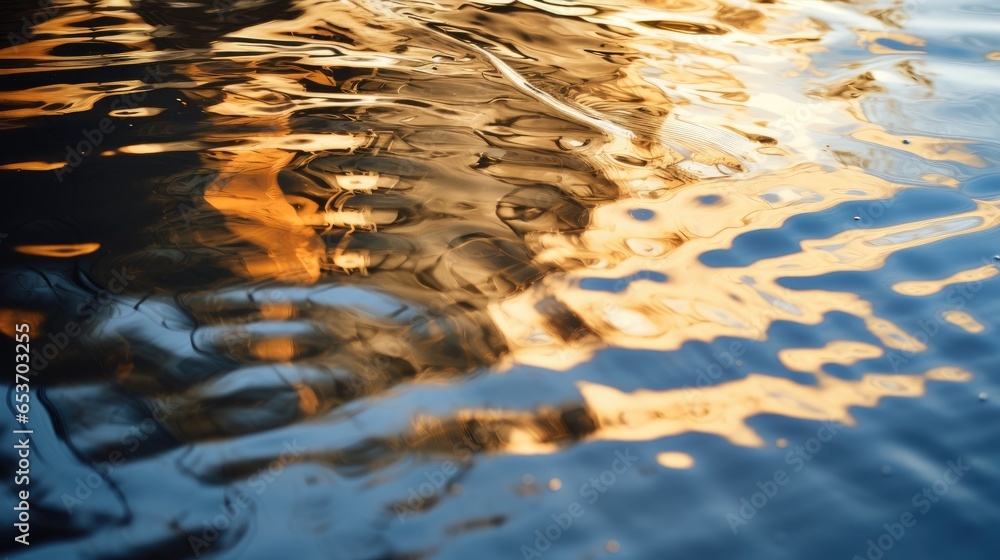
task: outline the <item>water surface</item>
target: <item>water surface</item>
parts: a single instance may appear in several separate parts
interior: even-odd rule
[[[4,4],[0,74],[4,187],[0,331],[27,322],[33,329],[31,546],[2,541],[15,558],[790,558],[995,558],[1000,452],[996,444],[1000,241],[1000,10],[986,2],[876,1],[659,2],[280,0],[54,0]],[[13,386],[9,386],[4,428],[16,430]],[[3,465],[13,473],[17,458],[8,445]],[[15,503],[15,486],[6,483],[3,503]]]

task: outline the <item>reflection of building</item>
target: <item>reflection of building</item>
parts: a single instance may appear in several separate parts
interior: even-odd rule
[[[160,190],[171,219],[159,225],[165,244],[133,257],[150,273],[145,284],[172,283],[194,269],[223,268],[243,279],[301,284],[362,282],[428,308],[470,311],[488,332],[498,327],[508,342],[487,353],[497,357],[512,348],[513,360],[561,369],[580,362],[603,345],[672,350],[689,340],[711,341],[723,335],[763,339],[772,321],[789,320],[814,324],[833,310],[856,314],[890,349],[913,344],[899,329],[872,315],[869,303],[850,293],[797,294],[778,285],[779,278],[877,265],[901,246],[868,243],[869,230],[851,229],[829,240],[844,245],[832,253],[824,244],[804,245],[802,252],[731,268],[705,266],[702,256],[728,247],[747,232],[781,227],[792,216],[854,201],[889,197],[899,188],[852,169],[832,169],[805,161],[822,155],[803,133],[810,121],[848,110],[856,117],[858,96],[880,91],[870,74],[827,88],[825,101],[804,97],[795,77],[811,63],[803,43],[823,30],[795,30],[795,41],[767,41],[768,33],[781,37],[793,20],[772,21],[763,11],[719,9],[714,26],[699,27],[677,14],[678,22],[652,22],[641,9],[584,10],[556,21],[543,12],[517,12],[518,26],[533,18],[557,27],[525,27],[530,40],[514,50],[489,32],[516,24],[508,12],[482,12],[482,21],[467,20],[471,11],[443,11],[430,15],[373,4],[339,4],[335,26],[324,2],[215,3],[207,20],[192,6],[148,0],[137,7],[151,35],[122,34],[147,59],[170,69],[156,90],[177,91],[178,101],[203,116],[195,139],[127,145],[117,151],[132,154],[198,150],[203,168],[172,177]],[[788,82],[748,89],[746,70],[717,48],[733,41],[753,45]],[[608,45],[589,32],[613,24],[620,34],[614,55],[594,56]],[[930,150],[929,140],[913,139],[910,149],[971,162],[961,150]],[[579,36],[577,43],[557,49],[545,46],[552,32]],[[44,23],[49,32],[84,20],[69,12]],[[856,138],[888,143],[887,135],[861,122]],[[903,235],[907,225],[879,232],[888,240]],[[296,44],[276,57],[273,46],[291,38]],[[169,267],[151,265],[156,254],[169,256]],[[155,106],[130,118],[156,118]],[[701,30],[682,42],[679,28]],[[81,99],[81,92],[66,91],[67,99]]]

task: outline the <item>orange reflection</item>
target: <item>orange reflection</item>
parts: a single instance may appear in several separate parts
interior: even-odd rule
[[[38,67],[17,72],[162,63],[170,67],[171,80],[155,83],[137,78],[82,84],[51,84],[4,93],[4,127],[21,127],[29,119],[90,111],[111,97],[175,89],[178,107],[197,106],[203,119],[192,138],[117,142],[108,157],[197,152],[207,182],[186,231],[167,223],[171,249],[209,249],[216,261],[246,279],[312,285],[328,274],[369,274],[365,284],[423,303],[453,303],[476,318],[478,331],[500,332],[487,350],[469,348],[470,330],[454,316],[428,326],[426,349],[407,345],[392,329],[349,333],[355,346],[418,362],[438,346],[476,357],[438,368],[468,371],[505,353],[507,361],[564,370],[587,360],[603,346],[673,351],[690,341],[765,340],[776,320],[815,326],[833,312],[858,317],[881,345],[834,339],[777,353],[786,368],[817,375],[815,387],[758,374],[690,394],[678,391],[624,393],[611,386],[580,384],[598,439],[647,439],[704,430],[745,446],[762,443],[745,421],[758,414],[848,421],[850,406],[874,406],[883,396],[920,396],[927,378],[947,377],[942,370],[919,377],[870,374],[854,382],[822,375],[826,364],[852,365],[896,349],[921,352],[928,347],[874,311],[873,303],[850,291],[787,289],[781,280],[878,269],[901,251],[997,227],[1000,213],[996,203],[976,199],[973,211],[899,224],[850,222],[821,238],[803,237],[782,250],[739,256],[740,265],[708,266],[706,254],[732,250],[741,235],[786,227],[791,219],[844,206],[886,205],[905,185],[881,179],[862,169],[860,156],[832,150],[821,138],[832,135],[904,151],[928,161],[984,166],[963,139],[894,135],[867,120],[860,100],[886,94],[889,75],[932,89],[933,83],[905,63],[826,74],[812,64],[832,28],[805,7],[777,2],[738,6],[716,0],[681,0],[668,6],[601,1],[586,3],[492,0],[487,3],[441,0],[436,10],[379,2],[340,3],[332,26],[328,1],[299,0],[295,16],[222,32],[198,55],[156,47],[157,28],[107,2],[82,13],[65,12],[37,27],[45,38],[0,52],[5,57],[38,60]],[[551,410],[519,413],[467,411],[450,421],[420,419],[414,432],[429,439],[471,423],[491,425],[492,447],[515,453],[546,453],[589,431],[569,428]],[[924,40],[885,29],[902,15],[871,13],[873,29],[854,28],[859,44],[874,54],[908,53],[877,42],[887,38],[921,52]],[[129,50],[100,56],[57,57],[52,54],[64,41],[95,42],[79,22],[108,15],[105,41]],[[933,294],[952,284],[994,278],[997,268],[987,265],[940,280],[900,280],[891,289],[915,297]],[[303,358],[291,338],[272,338],[244,346],[251,360],[289,363]],[[107,113],[130,124],[164,123],[169,109],[146,102]],[[93,253],[98,244],[17,246],[23,254],[64,257]],[[282,321],[305,313],[311,302],[262,307],[262,321]],[[315,390],[297,384],[298,406],[307,415],[326,409]],[[970,314],[948,310],[946,319],[974,334],[985,329]],[[40,161],[3,164],[3,169],[45,171],[63,164]],[[665,453],[659,463],[679,468],[693,465],[691,457]],[[517,29],[522,40],[510,45],[489,31]],[[924,179],[955,187],[957,179],[933,172]],[[200,222],[221,216],[224,226],[212,230]]]
[[[100,243],[83,243],[79,244],[55,244],[33,245],[20,245],[13,248],[19,253],[37,256],[41,256],[61,258],[70,258],[84,255],[92,253],[100,249]]]
[[[693,467],[695,463],[694,459],[688,454],[680,452],[662,452],[656,455],[657,462],[664,467],[676,469],[688,469]]]
[[[942,317],[947,321],[972,334],[979,334],[986,330],[985,326],[978,322],[973,316],[968,313],[960,311],[953,310],[943,313]]]
[[[822,348],[812,349],[784,349],[778,352],[778,357],[782,364],[790,370],[808,372],[820,371],[825,364],[835,364],[849,366],[864,360],[877,358],[884,355],[883,350],[871,344],[849,341],[833,341]]]
[[[45,317],[43,313],[38,311],[19,309],[0,308],[0,332],[12,339],[15,339],[18,332],[16,326],[22,324],[27,324],[29,328],[28,334],[33,338],[44,333],[40,329]]]
[[[590,438],[630,441],[651,440],[693,431],[720,435],[736,445],[761,446],[766,442],[745,423],[747,419],[760,414],[772,414],[811,420],[833,420],[848,425],[854,425],[848,409],[854,406],[875,407],[883,397],[917,397],[924,394],[926,380],[968,381],[972,375],[955,368],[941,368],[927,372],[923,376],[867,374],[857,381],[825,376],[814,386],[805,386],[789,380],[756,374],[752,374],[743,379],[701,389],[678,389],[663,391],[638,390],[628,394],[612,387],[579,381],[578,386],[597,423],[597,428]]]
[[[34,161],[30,162],[23,162],[0,165],[0,169],[19,171],[49,171],[62,168],[67,164],[64,162],[51,162]]]
[[[926,296],[938,293],[950,286],[962,283],[976,282],[995,277],[1000,274],[1000,269],[993,265],[985,265],[977,268],[959,272],[949,277],[940,280],[920,281],[906,281],[897,283],[892,286],[893,290],[901,294],[912,296]]]

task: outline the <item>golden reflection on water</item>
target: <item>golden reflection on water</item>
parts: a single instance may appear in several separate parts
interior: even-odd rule
[[[924,394],[926,380],[969,381],[971,375],[956,368],[943,368],[927,372],[924,376],[903,375],[864,374],[859,380],[847,380],[824,375],[815,386],[802,385],[793,381],[764,375],[752,374],[742,379],[697,390],[639,391],[627,393],[602,385],[582,382],[578,384],[588,406],[596,418],[597,428],[593,437],[600,439],[632,441],[652,440],[692,431],[716,434],[736,445],[761,446],[765,443],[746,423],[748,419],[761,414],[772,414],[812,420],[832,420],[847,425],[855,424],[848,411],[851,406],[875,407],[883,397],[917,397]]]
[[[658,463],[667,468],[682,469],[687,469],[693,467],[695,463],[694,459],[690,455],[680,452],[660,452],[656,458]]]
[[[537,331],[534,321],[523,322],[524,316],[540,318],[535,301],[555,295],[608,344],[636,348],[675,349],[688,340],[711,341],[724,335],[764,340],[768,325],[778,319],[816,325],[828,312],[843,311],[864,319],[870,331],[889,348],[923,347],[899,327],[871,313],[871,303],[850,292],[792,291],[778,285],[781,278],[814,277],[838,271],[879,269],[891,254],[959,234],[987,230],[1000,223],[997,206],[985,203],[968,213],[879,228],[849,229],[827,239],[802,241],[799,252],[761,260],[739,268],[708,268],[698,261],[705,251],[729,247],[735,237],[754,229],[775,227],[807,208],[813,211],[849,200],[863,200],[866,195],[887,196],[898,187],[853,171],[824,171],[811,167],[799,168],[791,175],[772,174],[745,182],[727,178],[725,190],[714,191],[708,184],[687,198],[720,192],[721,203],[702,211],[694,200],[685,205],[683,191],[670,198],[647,202],[623,201],[597,210],[591,228],[576,243],[566,244],[572,256],[599,259],[600,267],[550,276],[523,295],[496,303],[492,309],[496,322],[504,327],[516,348],[515,357],[527,363],[562,369],[588,359],[589,352],[565,353],[559,340]],[[669,280],[663,282],[637,281],[619,294],[582,289],[581,278],[626,278],[644,271],[662,272]],[[623,215],[637,207],[653,211],[662,220],[630,223]],[[788,203],[767,203],[760,194],[784,195]],[[982,267],[983,277],[995,275],[995,266]],[[913,293],[914,284],[894,288],[902,293]],[[672,210],[677,204],[686,209],[680,217]],[[976,280],[967,274],[950,282]],[[606,209],[611,216],[603,223],[600,216]],[[742,206],[725,204],[733,198]],[[731,196],[743,190],[745,197]]]
[[[993,265],[984,265],[973,269],[962,271],[940,280],[906,281],[896,283],[891,287],[895,292],[910,296],[923,296],[932,295],[957,284],[982,281],[1000,275],[1000,271]]]
[[[14,250],[20,253],[31,255],[66,258],[70,258],[90,254],[100,249],[100,243],[84,243],[82,244],[56,244],[34,245],[20,245],[15,247]]]
[[[821,348],[807,348],[783,349],[778,352],[778,357],[782,364],[790,370],[795,371],[812,372],[821,371],[823,366],[827,364],[835,364],[849,366],[864,360],[878,358],[884,354],[882,349],[870,344],[851,341],[834,341]]]
[[[465,441],[474,436],[474,446],[483,449],[529,455],[554,453],[567,443],[579,440],[647,441],[693,432],[718,435],[736,446],[761,447],[766,443],[746,422],[762,413],[818,421],[831,421],[850,426],[856,425],[849,411],[852,407],[876,407],[884,397],[916,398],[925,394],[927,381],[966,382],[972,378],[971,373],[955,367],[939,367],[920,375],[865,374],[855,381],[818,373],[816,385],[806,385],[787,379],[754,373],[741,379],[699,388],[689,387],[661,391],[645,390],[626,392],[603,384],[580,381],[575,383],[584,400],[582,408],[542,409],[536,413],[478,409],[458,411],[452,419],[422,417],[416,421],[413,434],[406,441],[407,446],[426,450],[439,448],[432,441],[439,438],[445,441]],[[685,468],[691,464],[679,456],[669,455],[660,463],[669,468]]]
[[[21,309],[8,309],[0,308],[0,318],[3,322],[0,328],[0,332],[12,339],[16,339],[16,325],[23,324],[27,324],[31,333],[39,333],[45,318],[43,313],[36,311]]]
[[[968,313],[961,311],[953,310],[942,313],[942,318],[949,322],[970,333],[977,334],[985,331],[986,327],[980,323]]]
[[[827,364],[852,365],[896,349],[920,352],[927,346],[873,311],[873,303],[850,291],[787,289],[780,280],[877,269],[898,251],[997,227],[1000,210],[995,202],[977,201],[973,211],[914,222],[858,227],[849,222],[826,238],[802,240],[794,251],[737,266],[707,267],[704,254],[731,248],[737,236],[780,227],[794,217],[850,203],[885,201],[906,187],[865,172],[861,156],[828,148],[817,133],[833,133],[934,161],[985,165],[960,139],[892,135],[867,119],[859,101],[883,91],[882,78],[914,75],[912,66],[826,75],[812,64],[830,30],[813,8],[769,2],[743,8],[712,0],[571,4],[530,0],[475,2],[330,2],[303,0],[294,3],[295,16],[228,31],[201,49],[160,49],[155,42],[171,34],[131,13],[124,2],[92,2],[88,14],[66,10],[37,28],[41,39],[2,50],[2,57],[43,61],[28,72],[137,63],[169,67],[168,77],[81,84],[59,83],[3,93],[5,127],[18,127],[32,117],[90,111],[104,98],[176,88],[179,105],[200,105],[205,123],[191,139],[120,143],[108,154],[148,155],[197,151],[206,178],[197,215],[224,217],[224,226],[163,224],[176,247],[219,249],[218,260],[243,279],[305,285],[346,277],[400,294],[485,310],[509,348],[496,372],[520,363],[561,371],[587,361],[604,346],[673,351],[688,342],[733,337],[764,341],[776,320],[814,326],[835,311],[859,317],[881,345],[830,339],[820,348],[780,350],[784,367],[817,376],[814,386],[760,373],[702,389],[628,392],[596,383],[576,383],[591,426],[571,428],[547,411],[516,413],[470,410],[453,419],[416,419],[412,435],[445,434],[468,421],[493,426],[495,448],[518,454],[558,450],[560,438],[648,440],[694,431],[716,434],[738,445],[762,445],[746,419],[762,414],[850,423],[849,406],[876,406],[883,396],[920,397],[927,379],[966,381],[966,372],[937,370],[921,375],[867,374],[853,381],[823,374]],[[123,18],[105,27],[105,40],[130,50],[96,57],[51,56],[65,40],[90,37],[77,23],[102,14]],[[922,41],[899,32],[865,29],[866,17],[829,5],[837,16],[856,24],[857,42],[875,55],[898,51],[875,41],[885,37],[919,51]],[[246,360],[289,364],[302,357],[294,337],[269,337],[245,345]],[[900,280],[891,289],[908,296],[930,295],[952,284],[994,277],[997,268],[987,265],[940,280]],[[165,108],[140,105],[108,114],[139,126],[164,114]],[[298,406],[307,417],[330,409],[309,384],[297,384]],[[89,245],[20,247],[22,252],[73,257],[97,250]],[[281,304],[260,315],[264,323],[293,320],[298,308]],[[4,164],[35,174],[59,167],[61,153],[53,160]],[[947,320],[973,333],[983,329],[972,314],[951,312]],[[619,290],[588,290],[588,279],[627,279]],[[681,455],[662,455],[661,464],[681,469],[693,464]],[[518,29],[523,40],[510,44],[490,31]],[[541,187],[549,194],[508,198],[511,190]],[[405,162],[379,170],[362,159]],[[529,207],[546,195],[560,200],[549,207]],[[407,196],[397,204],[378,206],[379,197]],[[338,124],[320,131],[311,116]],[[895,16],[880,12],[871,17],[890,22]],[[482,10],[516,4],[517,10]]]

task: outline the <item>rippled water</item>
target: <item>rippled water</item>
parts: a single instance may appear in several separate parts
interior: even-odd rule
[[[17,323],[32,327],[30,546],[13,542],[15,516],[7,509],[3,546],[17,558],[836,558],[996,558],[1000,517],[998,331],[1000,324],[1000,8],[986,1],[620,1],[44,0],[4,3],[0,64],[3,206],[1,330],[13,340]],[[4,509],[16,504],[14,436],[4,444]],[[15,429],[15,387],[8,384],[5,434]]]

